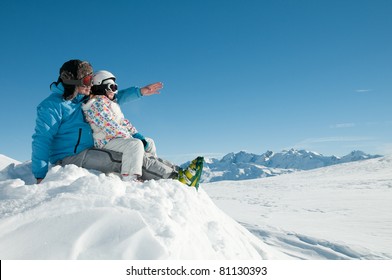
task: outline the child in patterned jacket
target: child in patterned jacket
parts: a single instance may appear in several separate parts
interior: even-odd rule
[[[117,151],[123,153],[122,168],[122,177],[125,181],[138,179],[142,174],[142,164],[144,153],[148,153],[151,156],[156,157],[156,150],[154,141],[150,138],[145,137],[139,133],[129,120],[125,119],[119,105],[114,99],[118,90],[115,81],[116,77],[111,73],[107,71],[99,71],[94,74],[90,98],[87,103],[83,104],[83,109],[86,119],[90,124],[92,128],[95,147]],[[162,83],[155,83],[140,89],[132,88],[135,90],[140,90],[140,95],[147,95],[156,94],[162,87]]]

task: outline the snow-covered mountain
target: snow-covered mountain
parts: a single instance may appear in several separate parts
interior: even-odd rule
[[[206,160],[202,182],[210,182],[226,180],[240,180],[260,178],[284,174],[299,170],[307,170],[343,163],[380,157],[380,155],[370,155],[360,151],[354,151],[347,155],[341,158],[334,156],[325,156],[315,152],[291,149],[276,153],[269,151],[259,155],[242,151],[237,153],[230,153],[226,155],[220,160],[212,158]]]

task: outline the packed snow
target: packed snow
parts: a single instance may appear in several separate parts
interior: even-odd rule
[[[195,188],[190,188],[177,181],[171,180],[149,181],[144,183],[134,182],[124,182],[114,174],[108,176],[71,165],[64,167],[56,166],[51,169],[43,182],[39,185],[33,184],[34,180],[29,171],[30,162],[18,165],[12,164],[0,172],[0,259],[171,259],[257,259],[280,258],[281,254],[260,240],[216,207],[209,197],[202,189],[197,192]]]
[[[228,181],[201,184],[198,192],[174,180],[167,180],[140,182],[123,182],[115,175],[107,175],[70,165],[65,167],[53,166],[44,181],[37,186],[31,172],[31,162],[19,163],[3,156],[0,163],[6,166],[0,173],[0,259],[153,259],[157,260],[186,259],[220,260],[231,259],[392,259],[392,157],[384,157],[254,180]]]

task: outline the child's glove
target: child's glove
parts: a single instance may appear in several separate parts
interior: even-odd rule
[[[149,144],[146,140],[144,136],[139,133],[136,133],[132,135],[132,137],[138,139],[142,141],[144,146],[144,150],[147,151],[149,147]]]

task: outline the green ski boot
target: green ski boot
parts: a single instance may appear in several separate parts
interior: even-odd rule
[[[178,180],[183,183],[191,187],[195,187],[198,190],[200,180],[203,168],[204,158],[202,157],[198,157],[192,161],[188,167],[184,169],[180,169],[179,172]]]

